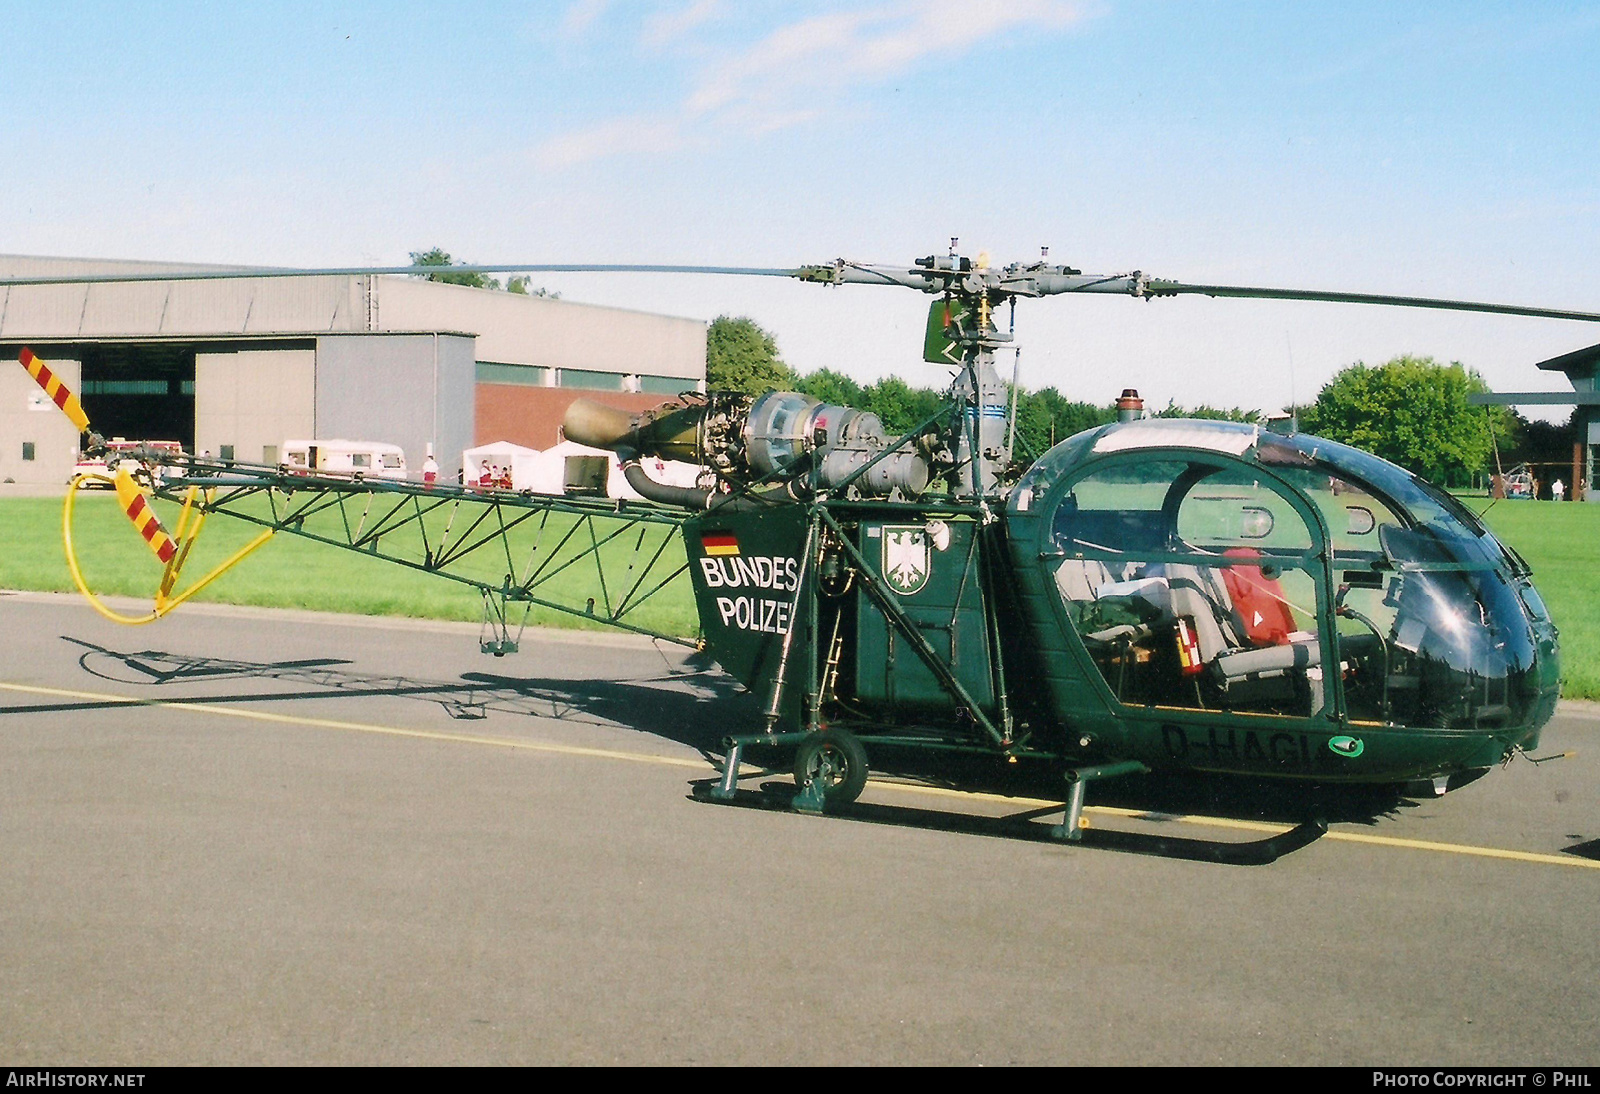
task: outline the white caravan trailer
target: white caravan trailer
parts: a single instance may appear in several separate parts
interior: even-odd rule
[[[585,446],[572,441],[563,441],[538,454],[534,462],[531,492],[545,494],[584,494],[630,500],[643,499],[626,481],[619,457],[611,451]],[[641,463],[647,474],[658,482],[668,485],[694,486],[704,469],[697,465],[657,459],[646,459]]]
[[[404,452],[399,446],[381,442],[329,439],[325,440],[286,440],[281,449],[281,465],[291,472],[358,475],[365,477],[404,479],[407,474]]]

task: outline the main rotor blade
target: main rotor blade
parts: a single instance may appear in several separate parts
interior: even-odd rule
[[[303,268],[253,268],[247,267],[203,269],[185,268],[133,273],[100,273],[27,277],[0,277],[0,286],[87,284],[170,281],[195,281],[324,276],[409,275],[420,277],[477,273],[650,273],[794,277],[802,273],[796,269],[675,265],[592,264],[471,264],[473,265]]]
[[[1028,297],[1074,294],[1126,295],[1143,298],[1194,294],[1218,297],[1349,303],[1600,322],[1600,313],[1509,304],[1381,294],[1186,283],[1149,277],[1138,271],[1105,275],[1086,274],[1061,266],[1013,267],[956,272],[840,262],[831,267],[810,267],[798,274],[801,279],[866,284],[892,284],[934,293],[948,289],[988,290],[1001,296]]]
[[[1089,276],[1062,266],[1033,265],[958,271],[839,261],[795,268],[646,264],[508,263],[441,266],[360,266],[315,268],[241,267],[200,269],[188,267],[130,273],[99,273],[0,278],[0,286],[54,285],[333,276],[397,275],[422,277],[480,273],[644,273],[783,277],[816,283],[893,285],[930,293],[961,290],[1027,297],[1079,293],[1161,297],[1189,294],[1233,298],[1350,303],[1600,322],[1600,313],[1509,304],[1393,295],[1248,286],[1195,284],[1148,277],[1140,272]]]
[[[1600,322],[1600,313],[1519,305],[1408,296],[1241,286],[1191,284],[1150,278],[1145,287],[1146,295],[1159,297],[1183,294],[1197,294],[1215,297],[1311,301],[1381,305]]]

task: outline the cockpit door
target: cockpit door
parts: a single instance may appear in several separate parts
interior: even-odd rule
[[[1242,716],[1310,718],[1335,714],[1340,704],[1333,650],[1324,531],[1316,511],[1268,470],[1218,454],[1145,452],[1097,462],[1059,495],[1051,522],[1052,539],[1060,555],[1053,574],[1063,620],[1113,699],[1124,707],[1168,709]]]

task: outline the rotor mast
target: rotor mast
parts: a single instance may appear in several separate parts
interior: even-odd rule
[[[931,319],[925,360],[949,365],[957,371],[953,394],[965,404],[959,443],[960,491],[978,496],[997,496],[1001,475],[1011,460],[1010,440],[1004,428],[1004,411],[1009,393],[994,365],[994,350],[1012,342],[1011,335],[998,330],[991,319],[997,305],[1018,299],[1071,294],[1119,295],[1148,300],[1186,295],[1226,298],[1346,303],[1600,322],[1600,312],[1428,297],[1269,287],[1192,283],[1152,277],[1139,270],[1110,274],[1085,274],[1080,270],[1044,260],[991,268],[985,254],[971,259],[958,255],[954,236],[948,255],[918,259],[912,267],[864,264],[841,258],[830,264],[805,266],[789,272],[797,280],[825,284],[891,285],[941,296],[948,339],[937,348]]]
[[[793,274],[798,280],[828,284],[878,284],[909,288],[940,297],[931,307],[923,359],[953,369],[952,397],[961,404],[960,418],[952,424],[952,444],[958,467],[957,490],[976,499],[1000,496],[1003,477],[1012,460],[1011,438],[1006,429],[1008,400],[1013,397],[995,366],[995,351],[1012,344],[1012,334],[999,330],[993,318],[999,305],[1021,296],[1044,295],[1033,282],[1017,276],[1071,278],[1080,272],[1040,262],[1026,267],[1016,264],[999,270],[990,266],[986,252],[970,259],[957,253],[958,239],[952,236],[949,253],[915,260],[914,268],[863,265],[841,259],[831,265],[802,267]]]

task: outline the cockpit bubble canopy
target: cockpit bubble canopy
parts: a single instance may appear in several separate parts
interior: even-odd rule
[[[1303,434],[1282,435],[1237,422],[1146,419],[1105,426],[1068,438],[1036,462],[1011,494],[1009,509],[1021,522],[1040,521],[1040,563],[1051,568],[1065,618],[1088,650],[1115,699],[1126,705],[1174,706],[1303,717],[1343,713],[1353,720],[1441,728],[1538,726],[1550,715],[1557,673],[1554,632],[1522,561],[1451,495],[1393,464],[1348,446]],[[1335,654],[1341,670],[1322,671]]]

